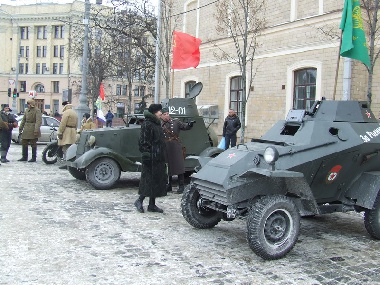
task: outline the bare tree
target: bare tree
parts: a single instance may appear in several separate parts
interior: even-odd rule
[[[364,21],[367,25],[368,47],[370,61],[371,65],[369,68],[367,67],[369,78],[368,76],[367,91],[367,101],[370,106],[372,101],[372,97],[373,75],[374,67],[379,56],[380,52],[379,43],[380,45],[379,38],[380,34],[379,30],[378,19],[378,14],[380,6],[380,0],[361,0],[362,7],[364,8],[364,13],[367,15],[364,17]]]
[[[254,58],[256,50],[259,45],[257,39],[261,32],[265,27],[265,0],[220,0],[216,5],[216,10],[215,17],[217,21],[216,31],[220,36],[229,37],[233,40],[234,49],[226,46],[220,46],[216,40],[213,45],[218,49],[213,55],[220,60],[226,60],[231,63],[238,65],[241,73],[241,84],[242,90],[240,118],[242,124],[240,142],[244,143],[245,132],[246,124],[245,126],[246,104],[250,94],[253,81],[255,75],[254,66]]]
[[[101,30],[94,27],[89,28],[88,68],[88,91],[87,98],[93,109],[94,108],[94,104],[99,95],[100,84],[105,78],[113,76],[115,74],[115,70],[113,58],[117,47],[110,36]],[[71,56],[79,61],[82,61],[83,49],[83,43],[82,39],[83,29],[78,25],[74,25],[72,31],[72,37],[70,53]]]

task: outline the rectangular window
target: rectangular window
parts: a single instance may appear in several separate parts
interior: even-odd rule
[[[58,50],[58,45],[54,45],[54,52],[53,56],[56,57],[60,56],[59,55]]]
[[[122,85],[118,84],[116,86],[116,95],[119,96],[121,95],[121,86]]]
[[[43,39],[43,26],[38,26],[37,29],[37,39]]]
[[[24,74],[24,65],[25,64],[21,63],[19,65],[19,74]]]
[[[136,86],[134,90],[133,88],[134,94],[134,96],[137,97],[139,96],[139,90],[138,85],[137,88]]]
[[[58,74],[58,64],[57,63],[53,63],[53,74]]]
[[[63,70],[64,66],[63,63],[60,63],[59,66],[59,74],[63,74]]]
[[[42,74],[45,74],[47,70],[46,63],[42,63]]]
[[[43,47],[42,56],[42,57],[46,57],[47,55],[47,46],[43,46],[42,49]]]
[[[53,81],[53,93],[59,93],[59,81]]]
[[[125,96],[127,95],[127,85],[123,85],[122,88],[122,94],[120,95]]]
[[[64,56],[64,45],[61,45],[60,48],[60,57],[63,58]]]
[[[53,26],[54,32],[54,38],[64,38],[64,26]]]
[[[19,51],[20,57],[24,57],[24,46],[20,46],[20,53]]]
[[[25,57],[27,57],[28,59],[29,55],[29,46],[25,46]]]
[[[28,69],[28,63],[26,63],[25,66],[25,74],[28,74],[29,70]]]
[[[26,81],[20,81],[20,92],[26,92]]]
[[[243,92],[242,85],[242,76],[239,76],[231,78],[230,85],[230,101],[229,108],[234,110],[236,112],[237,116],[240,116],[242,105],[242,96]]]
[[[20,27],[21,40],[22,39],[29,39],[29,32],[28,27]]]
[[[43,28],[43,39],[47,39],[47,28],[45,25]]]
[[[39,74],[40,74],[40,63],[36,63],[36,72],[34,73]]]
[[[37,57],[41,57],[42,53],[42,47],[41,46],[37,46],[36,55]]]
[[[142,97],[145,96],[145,86],[141,86],[139,87],[140,89],[140,94],[138,94]]]

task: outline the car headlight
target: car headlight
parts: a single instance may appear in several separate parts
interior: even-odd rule
[[[266,148],[264,152],[264,157],[265,161],[269,164],[273,164],[278,160],[279,154],[276,148],[272,146],[270,146]]]
[[[96,140],[94,136],[91,135],[88,140],[88,145],[91,147],[95,144]]]

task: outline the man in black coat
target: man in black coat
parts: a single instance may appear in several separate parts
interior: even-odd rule
[[[230,109],[228,115],[225,120],[223,127],[223,137],[225,137],[225,149],[228,149],[231,142],[231,147],[237,146],[236,145],[237,137],[236,133],[241,127],[241,123],[239,117],[238,117],[233,109]]]
[[[165,196],[167,195],[166,188],[166,183],[167,179],[165,159],[165,144],[163,131],[161,127],[161,121],[160,121],[162,105],[160,104],[151,104],[144,114],[145,119],[141,127],[141,131],[139,139],[139,147],[142,157],[142,168],[138,194],[140,195],[134,204],[140,213],[144,213],[143,202],[144,198],[149,196],[149,204],[147,208],[148,211],[153,212],[163,213],[163,210],[155,205],[155,198]]]
[[[0,127],[0,146],[1,162],[4,163],[10,162],[9,161],[6,157],[11,144],[12,129],[17,126],[17,121],[14,116],[11,112],[12,110],[10,109],[8,104],[5,104],[2,111],[1,112],[1,120],[4,122],[3,127]]]

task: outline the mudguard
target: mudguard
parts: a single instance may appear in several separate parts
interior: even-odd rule
[[[87,151],[82,155],[74,161],[67,161],[68,166],[76,168],[81,169],[88,167],[91,163],[97,159],[102,157],[106,157],[114,159],[120,166],[122,171],[126,172],[127,171],[141,171],[140,163],[132,161],[114,152],[109,149],[104,147],[94,148]]]
[[[345,197],[351,199],[356,200],[356,205],[363,207],[367,209],[372,209],[380,188],[380,171],[374,171],[372,172],[364,172],[350,187],[345,194]]]

